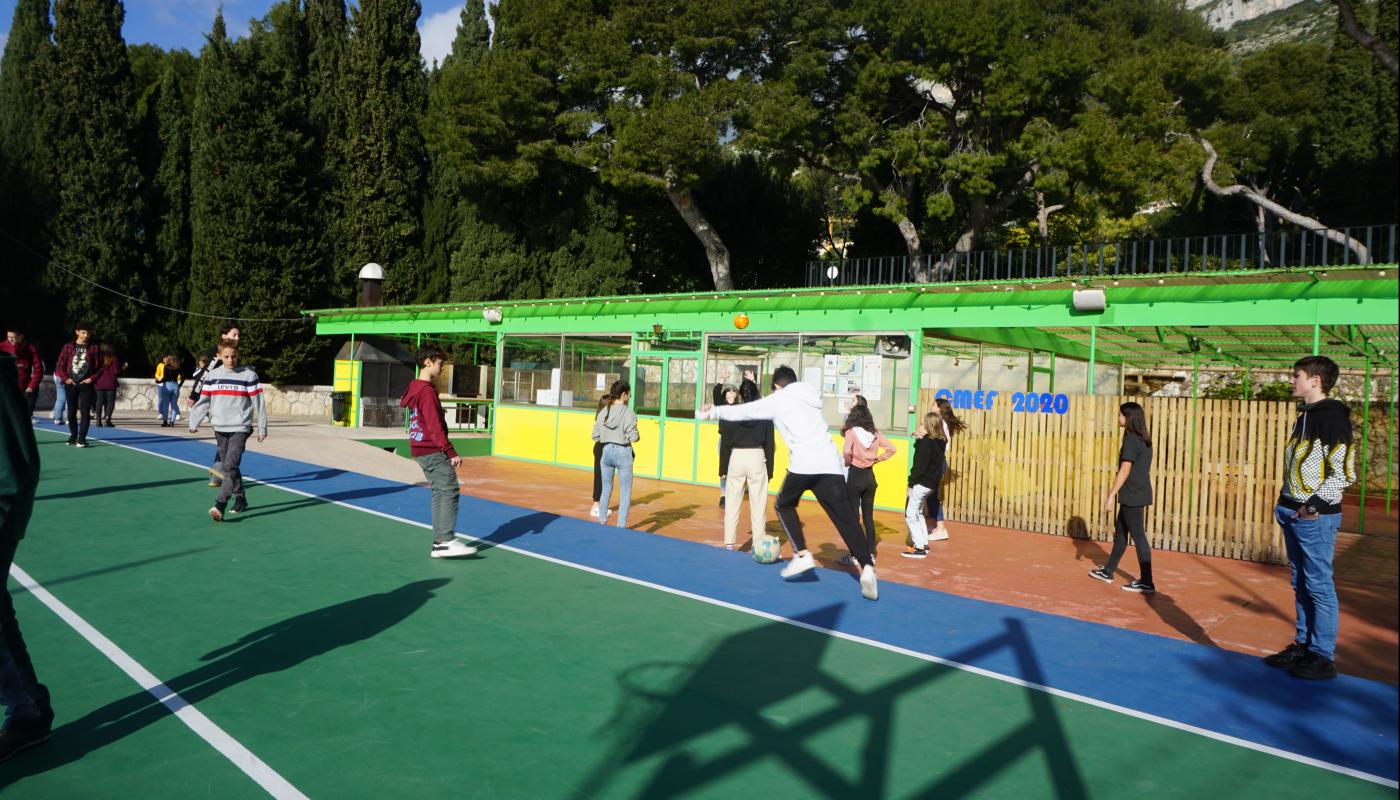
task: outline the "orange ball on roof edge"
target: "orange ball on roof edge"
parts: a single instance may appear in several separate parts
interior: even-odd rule
[[[748,327],[750,321],[748,315],[743,313],[738,313],[733,319],[734,326],[739,329],[744,329]]]

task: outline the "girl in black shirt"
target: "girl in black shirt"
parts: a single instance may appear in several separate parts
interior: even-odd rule
[[[1103,505],[1104,512],[1112,512],[1117,501],[1114,545],[1107,564],[1088,573],[1095,579],[1110,583],[1127,546],[1128,538],[1131,534],[1140,567],[1140,577],[1121,587],[1127,592],[1154,593],[1151,563],[1151,550],[1145,534],[1145,508],[1153,502],[1150,475],[1152,455],[1152,444],[1143,409],[1138,403],[1128,402],[1120,406],[1119,424],[1125,431],[1118,459],[1119,467]]]

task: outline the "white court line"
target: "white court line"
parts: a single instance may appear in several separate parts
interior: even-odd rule
[[[1322,760],[1090,697],[1028,681],[1023,679],[857,635],[835,630],[667,586],[486,540],[477,540],[510,552],[727,609],[956,669],[1024,688],[1117,713],[1195,735],[1392,788],[1400,788],[1399,781]],[[260,482],[260,484],[356,511],[427,529],[432,525],[357,506],[277,484]],[[109,440],[101,440],[105,443],[190,466],[206,472],[208,466]],[[458,533],[461,538],[474,538]]]
[[[10,573],[28,592],[39,600],[176,716],[188,727],[275,798],[282,800],[307,800],[306,796],[264,762],[162,682],[109,639],[39,584],[17,564],[11,564]]]

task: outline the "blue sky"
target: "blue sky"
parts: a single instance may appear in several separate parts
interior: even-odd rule
[[[125,4],[126,15],[123,33],[127,43],[151,43],[166,48],[184,48],[197,53],[203,42],[203,36],[209,29],[220,0],[131,0]],[[463,4],[461,0],[422,0],[423,14],[418,23],[425,60],[442,59],[449,49]],[[249,19],[262,17],[274,0],[222,0],[226,20],[230,33],[236,36],[246,33]],[[0,48],[7,39],[16,0],[0,0]]]

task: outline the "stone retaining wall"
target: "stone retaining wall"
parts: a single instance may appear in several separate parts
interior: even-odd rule
[[[263,384],[268,416],[330,417],[332,386],[291,386],[281,387]],[[143,411],[156,414],[158,404],[157,387],[152,380],[139,378],[120,378],[115,408],[119,411]],[[41,384],[37,408],[47,410],[53,408],[55,393],[55,384],[49,377]],[[181,387],[181,409],[185,407],[190,384],[187,380]]]

